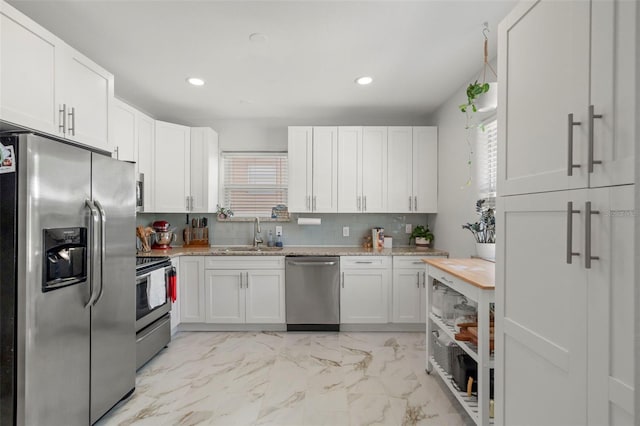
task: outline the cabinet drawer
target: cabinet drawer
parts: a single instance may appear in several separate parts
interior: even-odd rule
[[[407,268],[424,270],[426,268],[426,264],[421,260],[428,256],[393,256],[393,268]]]
[[[477,303],[480,297],[480,289],[469,283],[445,271],[433,266],[429,266],[428,275],[450,288],[464,295],[469,299]]]
[[[284,269],[284,256],[211,256],[205,257],[205,269],[240,269],[244,270],[257,269]]]
[[[378,269],[389,268],[391,265],[391,260],[390,256],[343,256],[340,258],[341,264],[341,269],[347,268],[352,269],[371,269],[373,268]]]

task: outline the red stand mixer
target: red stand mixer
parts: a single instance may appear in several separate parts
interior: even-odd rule
[[[174,232],[170,229],[170,224],[166,221],[162,220],[153,222],[152,227],[155,231],[154,241],[152,245],[152,249],[166,250],[171,248],[170,244],[176,240],[176,236]]]

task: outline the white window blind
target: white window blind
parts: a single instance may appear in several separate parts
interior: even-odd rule
[[[287,205],[288,173],[287,153],[223,152],[222,157],[222,187],[223,205],[233,211],[235,216],[242,217],[253,216],[270,217],[272,208],[280,204]]]
[[[478,129],[477,144],[477,177],[479,196],[480,198],[489,199],[495,198],[496,194],[497,170],[497,120],[493,119],[484,123],[484,131],[480,128]]]

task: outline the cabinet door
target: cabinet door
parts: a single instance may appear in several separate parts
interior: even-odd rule
[[[636,128],[637,114],[637,104],[633,94],[637,92],[638,54],[636,50],[638,41],[637,30],[637,13],[638,3],[633,1],[613,0],[609,1],[592,1],[591,23],[591,103],[594,107],[594,113],[603,116],[594,120],[594,159],[603,163],[594,165],[594,171],[590,176],[590,187],[597,187],[634,183],[634,159],[635,151],[634,142],[638,137]]]
[[[57,38],[7,4],[2,2],[0,8],[0,118],[9,122],[51,134],[58,134],[58,108],[55,97],[55,70],[56,44],[60,42]]]
[[[69,46],[64,45],[56,51],[58,64],[57,94],[58,104],[65,104],[67,109],[67,138],[105,150],[109,150],[109,121],[110,105],[114,97],[113,76],[105,70]]]
[[[191,142],[190,149],[190,206],[192,212],[201,212],[205,213],[215,211],[218,200],[218,135],[213,129],[206,127],[191,128],[190,135]]]
[[[143,174],[144,184],[144,212],[154,212],[154,181],[153,167],[154,151],[155,129],[155,121],[151,118],[137,111],[136,118],[138,159],[137,161],[138,173]]]
[[[388,167],[388,186],[387,203],[389,212],[400,213],[409,213],[413,211],[413,183],[414,179],[413,164],[413,131],[412,127],[403,126],[405,127],[388,127],[388,145],[387,149]]]
[[[414,212],[423,213],[437,213],[438,186],[438,142],[437,127],[413,127],[413,178]]]
[[[587,424],[587,274],[584,265],[584,209],[587,190],[578,190],[509,197],[502,197],[498,199],[496,278],[496,400],[502,402],[496,415],[497,424],[509,425],[526,424],[547,424],[578,425]],[[573,210],[581,211],[571,215],[572,227],[568,234],[568,202],[573,202]],[[572,264],[567,264],[567,248],[580,256],[571,256]],[[572,234],[570,248],[565,239]]]
[[[207,323],[245,323],[245,291],[243,287],[246,280],[246,272],[237,270],[205,270],[206,317]]]
[[[204,258],[200,256],[180,256],[179,292],[180,314],[181,322],[185,323],[190,322],[205,322],[205,300],[204,277]]]
[[[387,211],[387,127],[363,127],[362,140],[361,160],[362,168],[361,181],[363,199],[362,212],[375,212],[379,213]]]
[[[190,193],[190,128],[183,126],[164,122],[156,121],[155,126],[154,169],[154,210],[161,213],[180,212],[188,211],[188,197]]]
[[[110,145],[110,149],[112,153],[112,157],[124,161],[136,162],[137,158],[136,139],[137,141],[136,122],[136,118],[137,114],[136,110],[118,99],[114,99],[112,105],[110,118],[111,130],[109,137]]]
[[[388,270],[364,269],[347,269],[342,271],[342,285],[340,293],[340,323],[388,323],[388,296],[389,274]]]
[[[285,301],[284,270],[249,270],[246,274],[245,282],[246,294],[246,323],[285,323]]]
[[[362,211],[362,196],[361,173],[362,162],[359,152],[361,148],[362,140],[362,127],[338,127],[338,213],[354,213]]]
[[[338,132],[337,127],[313,127],[313,176],[312,183],[313,187],[311,204],[313,212],[326,213],[337,213],[337,180],[338,176],[337,167],[337,142]]]
[[[172,304],[170,316],[171,324],[171,328],[172,334],[174,333],[181,321],[180,308],[180,288],[181,284],[179,278],[177,281],[178,294],[176,302],[173,302]],[[175,258],[172,258],[171,261],[172,266],[176,269],[177,277],[180,277],[180,258],[179,257]]]
[[[311,211],[312,173],[313,168],[312,159],[313,154],[312,145],[312,127],[288,127],[288,166],[289,170],[288,183],[289,187],[288,192],[288,207],[290,212],[306,212]]]
[[[633,319],[634,315],[634,218],[636,214],[634,208],[634,185],[590,190],[588,200],[592,202],[592,209],[599,213],[592,216],[591,230],[592,236],[592,255],[600,258],[593,261],[588,272],[588,329],[590,338],[588,342],[588,368],[589,385],[588,416],[589,424],[596,425],[609,424],[613,425],[634,424],[634,342],[632,337],[634,333]],[[584,205],[577,208],[585,209]]]
[[[501,195],[518,194],[587,187],[587,111],[589,88],[589,1],[544,1],[520,3],[499,25],[498,72],[500,79],[498,122],[500,139],[498,146],[498,186]],[[569,128],[573,131],[573,163],[581,167],[572,169],[573,176],[568,176]],[[569,116],[572,112],[574,121],[582,124],[569,127]]]
[[[393,279],[392,283],[393,289],[392,322],[397,323],[417,323],[423,321],[422,314],[424,304],[421,297],[422,293],[422,284],[424,267],[419,269],[393,269]]]

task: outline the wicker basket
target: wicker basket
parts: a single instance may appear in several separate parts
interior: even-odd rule
[[[433,356],[436,363],[447,373],[451,374],[453,364],[457,356],[465,352],[457,344],[442,345],[438,339],[439,336],[438,331],[433,331],[432,336]]]

